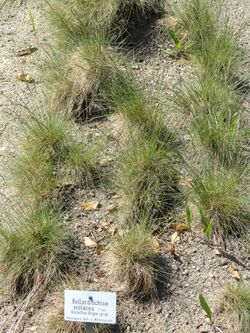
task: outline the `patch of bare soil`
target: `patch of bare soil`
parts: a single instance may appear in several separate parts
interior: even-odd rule
[[[105,253],[103,249],[108,245],[116,232],[117,212],[120,202],[119,194],[111,185],[101,184],[97,188],[87,191],[77,188],[70,189],[69,195],[72,199],[70,209],[66,210],[64,216],[72,231],[72,242],[75,248],[71,271],[83,277],[92,289],[118,292],[118,325],[114,328],[114,332],[139,333],[214,333],[199,303],[198,296],[201,292],[215,313],[215,321],[223,333],[233,333],[229,323],[221,322],[216,313],[218,307],[217,296],[220,288],[225,282],[234,281],[239,279],[250,280],[249,254],[240,240],[229,246],[225,251],[221,252],[213,245],[207,243],[194,216],[194,233],[188,232],[181,234],[174,253],[169,252],[169,241],[174,230],[170,229],[160,237],[162,262],[167,271],[167,277],[165,283],[159,287],[159,300],[141,302],[126,295],[122,285],[113,279],[109,272],[109,267],[104,264]],[[41,93],[39,84],[28,84],[18,81],[16,77],[22,72],[27,73],[39,81],[33,63],[42,53],[41,47],[31,55],[26,57],[17,57],[18,50],[38,43],[36,36],[31,31],[31,26],[27,15],[28,7],[24,5],[0,15],[1,32],[0,65],[0,132],[1,192],[6,196],[12,196],[13,191],[10,187],[4,166],[15,153],[16,143],[17,123],[10,110],[19,110],[8,103],[6,96],[16,97],[28,103]],[[132,66],[140,84],[146,83],[146,88],[149,94],[156,94],[159,99],[168,105],[166,95],[178,82],[192,75],[192,65],[183,57],[170,57],[166,50],[173,47],[164,28],[163,17],[155,25],[153,31],[147,31],[147,43],[139,46]],[[6,333],[37,332],[44,332],[43,309],[50,299],[45,295],[44,299],[35,306],[28,307],[19,328],[14,328],[19,315],[18,311],[8,323],[8,314],[15,311],[15,307],[3,296],[0,305],[0,332]],[[105,172],[112,168],[113,154],[117,144],[115,123],[112,116],[105,120],[82,125],[85,130],[95,136],[100,136],[104,133],[110,132],[103,169]],[[228,13],[236,26],[241,22],[246,22],[242,28],[241,39],[242,46],[249,52],[250,19],[249,0],[242,0],[239,6],[238,0],[227,0]],[[168,120],[185,135],[183,117],[167,107],[164,111]],[[41,35],[44,31],[42,9],[32,4],[30,8],[34,11],[38,27],[39,43],[43,42]],[[87,211],[80,206],[93,200],[98,203],[97,209]],[[97,243],[97,247],[86,247],[86,236]],[[178,223],[185,222],[185,216],[181,211],[178,215]],[[245,98],[248,111],[250,95],[247,91]]]

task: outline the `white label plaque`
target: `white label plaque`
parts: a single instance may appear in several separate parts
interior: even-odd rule
[[[91,323],[97,323],[116,324],[116,293],[108,292],[86,291],[68,290],[64,290],[64,317],[65,321],[75,321]]]

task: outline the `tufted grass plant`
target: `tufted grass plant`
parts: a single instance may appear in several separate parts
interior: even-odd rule
[[[111,40],[114,32],[121,34],[127,29],[128,22],[139,16],[142,18],[153,13],[157,14],[163,11],[165,3],[164,0],[97,0],[77,0],[73,3],[67,0],[50,0],[48,8],[48,16],[51,27],[55,32],[59,43],[63,40],[74,44],[84,35],[92,31],[102,31],[106,34],[108,34]],[[117,34],[114,38],[118,38]]]
[[[150,218],[145,215],[136,223],[132,223],[133,226],[129,229],[118,235],[112,245],[109,260],[111,260],[111,271],[114,276],[125,285],[127,291],[135,296],[140,298],[151,297],[155,298],[157,295],[157,283],[162,277],[163,272],[161,267],[157,263],[158,250],[155,247],[150,226],[151,223]]]
[[[215,37],[207,40],[203,43],[202,48],[195,53],[199,63],[204,71],[204,75],[212,75],[219,80],[223,81],[222,82],[230,84],[237,79],[237,74],[240,69],[244,64],[244,51],[239,46],[237,40],[237,36],[228,25],[218,31]]]
[[[244,146],[247,140],[247,132],[243,116],[243,106],[241,98],[234,89],[235,85],[228,85],[216,80],[213,76],[207,75],[199,74],[196,80],[192,83],[183,85],[175,91],[174,102],[185,115],[191,116],[190,123],[191,132],[208,156],[213,159],[219,161],[226,166],[231,166],[235,163],[235,159],[239,160],[244,154]]]
[[[188,33],[188,37],[191,49],[196,50],[202,49],[204,41],[213,38],[217,31],[219,23],[220,17],[220,12],[216,5],[216,1],[212,0],[182,0],[176,9],[175,14],[178,20],[178,23],[181,28]]]
[[[236,74],[242,63],[243,59],[243,52],[238,45],[236,39],[236,35],[230,27],[227,21],[222,16],[221,1],[207,0],[183,0],[176,10],[176,16],[177,16],[180,29],[187,32],[187,41],[190,52],[195,55],[201,65],[203,70],[209,75],[213,74],[217,78],[225,82],[230,82]]]
[[[53,111],[49,111],[38,117],[34,115],[26,117],[23,128],[23,133],[22,148],[11,167],[14,183],[21,196],[38,203],[46,200],[50,201],[60,183],[71,180],[75,184],[80,186],[93,184],[95,176],[97,172],[97,156],[100,146],[91,144],[87,145],[86,140],[80,142],[80,138],[72,134],[73,130],[73,124],[68,116],[61,113],[57,110]]]
[[[232,325],[235,331],[242,333],[246,333],[250,331],[250,288],[249,284],[240,282],[236,283],[226,284],[223,288],[220,294],[220,311],[224,314],[226,323],[230,321],[230,326]]]
[[[204,210],[205,214],[212,226],[213,232],[213,236],[219,240],[225,242],[231,238],[241,235],[245,236],[249,234],[249,197],[248,174],[249,170],[245,167],[242,167],[241,162],[235,161],[235,165],[233,169],[224,169],[223,167],[209,164],[203,169],[200,174],[196,174],[193,178],[193,188],[194,196],[198,206]]]
[[[62,223],[61,217],[56,211],[56,209],[51,209],[41,206],[38,208],[18,208],[13,211],[10,210],[2,212],[2,219],[0,227],[0,236],[1,240],[0,251],[1,273],[4,277],[5,283],[8,293],[12,296],[25,296],[31,292],[38,293],[46,289],[56,276],[63,274],[67,266],[67,256],[63,256],[70,251],[68,231]]]
[[[168,211],[178,201],[179,193],[177,189],[178,177],[178,173],[176,169],[176,164],[178,160],[178,156],[172,145],[172,139],[167,146],[167,142],[162,143],[160,140],[158,130],[149,135],[142,130],[140,130],[130,135],[126,149],[121,151],[118,160],[118,173],[115,181],[122,194],[123,200],[123,207],[122,211],[126,224],[142,215],[146,211],[151,213],[153,217],[161,216]]]
[[[116,53],[109,46],[105,38],[102,34],[96,34],[93,32],[89,35],[83,35],[74,46],[70,47],[66,43],[66,49],[59,48],[53,50],[50,54],[44,61],[42,65],[44,72],[44,82],[46,90],[50,92],[50,99],[53,105],[59,104],[70,106],[73,110],[73,115],[77,118],[83,117],[85,119],[94,113],[96,114],[103,113],[108,111],[108,107],[103,99],[105,83],[113,80],[122,74],[121,63]]]

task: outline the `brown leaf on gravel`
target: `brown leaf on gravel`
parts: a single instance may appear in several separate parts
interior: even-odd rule
[[[239,270],[232,267],[231,268],[230,266],[229,271],[231,275],[234,279],[239,280],[241,279],[241,276]]]
[[[173,244],[173,245],[179,242],[180,241],[180,237],[178,232],[174,232],[171,237],[171,244]]]
[[[98,210],[96,209],[100,208],[101,205],[99,201],[90,201],[85,203],[81,205],[80,204],[80,209],[83,210],[87,211]]]
[[[217,256],[221,256],[222,254],[222,252],[219,248],[215,248],[214,250],[214,254]]]
[[[17,56],[22,57],[22,56],[26,56],[30,55],[37,50],[39,50],[35,47],[29,47],[18,51],[17,54]]]
[[[17,80],[24,82],[30,83],[34,81],[33,80],[29,75],[29,74],[22,73],[17,76]]]
[[[96,242],[89,237],[85,237],[84,240],[85,246],[88,247],[93,248],[97,248],[98,245],[97,242]]]
[[[177,232],[182,232],[189,231],[189,229],[188,225],[184,224],[173,224],[173,229]]]

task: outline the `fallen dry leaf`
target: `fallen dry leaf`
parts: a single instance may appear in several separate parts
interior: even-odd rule
[[[17,76],[17,80],[24,82],[30,83],[34,81],[33,80],[28,74],[22,73]]]
[[[17,52],[17,56],[21,57],[24,56],[30,55],[37,50],[39,50],[35,47],[30,47],[20,50]]]
[[[173,224],[173,229],[178,232],[182,232],[189,231],[189,229],[188,225],[184,224]]]
[[[216,248],[214,250],[214,254],[217,256],[221,256],[222,255],[222,251],[220,249]]]
[[[152,237],[151,240],[152,245],[155,252],[158,253],[160,250],[160,244],[157,238],[156,237]]]
[[[80,209],[83,210],[88,211],[97,210],[101,206],[99,201],[90,201],[85,203],[81,205],[80,204]]]
[[[174,232],[171,237],[171,244],[175,244],[180,241],[180,237],[178,232]]]
[[[229,271],[231,275],[234,279],[239,280],[241,279],[241,276],[239,270],[236,269],[231,267],[229,270]]]
[[[85,237],[84,240],[85,246],[92,248],[97,248],[98,245],[97,242],[96,242],[89,237]]]

